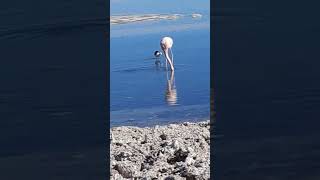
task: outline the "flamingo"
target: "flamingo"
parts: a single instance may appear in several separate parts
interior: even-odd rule
[[[171,67],[171,70],[174,71],[173,58],[172,50],[171,49],[173,45],[173,39],[170,37],[163,37],[160,42],[160,44],[161,48],[164,53],[166,60],[166,69],[167,67],[167,63],[168,61]],[[170,49],[171,57],[170,59],[169,55],[168,51],[169,51]]]

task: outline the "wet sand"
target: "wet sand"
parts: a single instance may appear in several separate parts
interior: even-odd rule
[[[209,150],[210,144],[210,124],[209,120],[204,122],[192,123],[171,124],[164,126],[157,126],[150,128],[142,128],[125,126],[112,128],[111,131],[111,164],[110,169],[111,175],[110,179],[151,179],[155,178],[160,179],[210,179],[210,154]]]

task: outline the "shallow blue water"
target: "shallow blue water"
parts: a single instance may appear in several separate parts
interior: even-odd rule
[[[129,0],[111,0],[110,3],[110,14],[113,15],[120,15],[135,14],[158,13],[191,13],[198,12],[210,14],[210,0],[204,0],[200,1],[194,0],[152,0],[154,1],[146,0],[137,0],[133,1]]]
[[[164,20],[157,22],[150,22],[136,23],[124,25],[116,25],[111,27],[111,34],[110,91],[111,103],[110,101],[111,121],[111,126],[125,125],[148,126],[158,124],[179,122],[182,121],[196,121],[209,119],[210,87],[210,34],[208,16],[198,20],[185,17],[174,21]],[[175,67],[176,69],[173,75],[168,71],[165,70],[165,66],[159,67],[155,65],[154,51],[161,50],[159,45],[160,39],[165,36],[170,36],[174,39],[173,51]],[[164,63],[164,57],[160,57],[161,62]],[[168,88],[172,84],[173,88]]]

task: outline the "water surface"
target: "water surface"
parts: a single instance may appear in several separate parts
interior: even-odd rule
[[[110,81],[111,89],[110,95],[111,99],[110,109],[111,113],[111,126],[127,125],[148,126],[158,124],[171,123],[185,121],[197,121],[209,119],[210,110],[209,105],[210,96],[209,92],[210,82],[210,67],[209,16],[205,15],[202,19],[193,19],[190,17],[185,17],[175,20],[161,20],[153,22],[142,22],[129,24],[115,25],[111,25],[111,58],[110,69],[111,77]],[[173,50],[175,67],[176,69],[173,74],[165,69],[164,61],[164,57],[160,57],[163,66],[159,67],[155,64],[156,59],[153,55],[154,51],[161,50],[159,45],[160,39],[165,36],[171,36],[174,40]]]

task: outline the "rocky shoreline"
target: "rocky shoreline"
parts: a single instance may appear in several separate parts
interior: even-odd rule
[[[110,169],[111,175],[110,179],[116,180],[127,179],[146,179],[144,180],[159,179],[171,180],[188,179],[203,180],[210,179],[210,120],[202,122],[194,123],[171,124],[164,126],[157,126],[150,128],[142,128],[125,126],[112,128],[111,131],[111,162]]]

